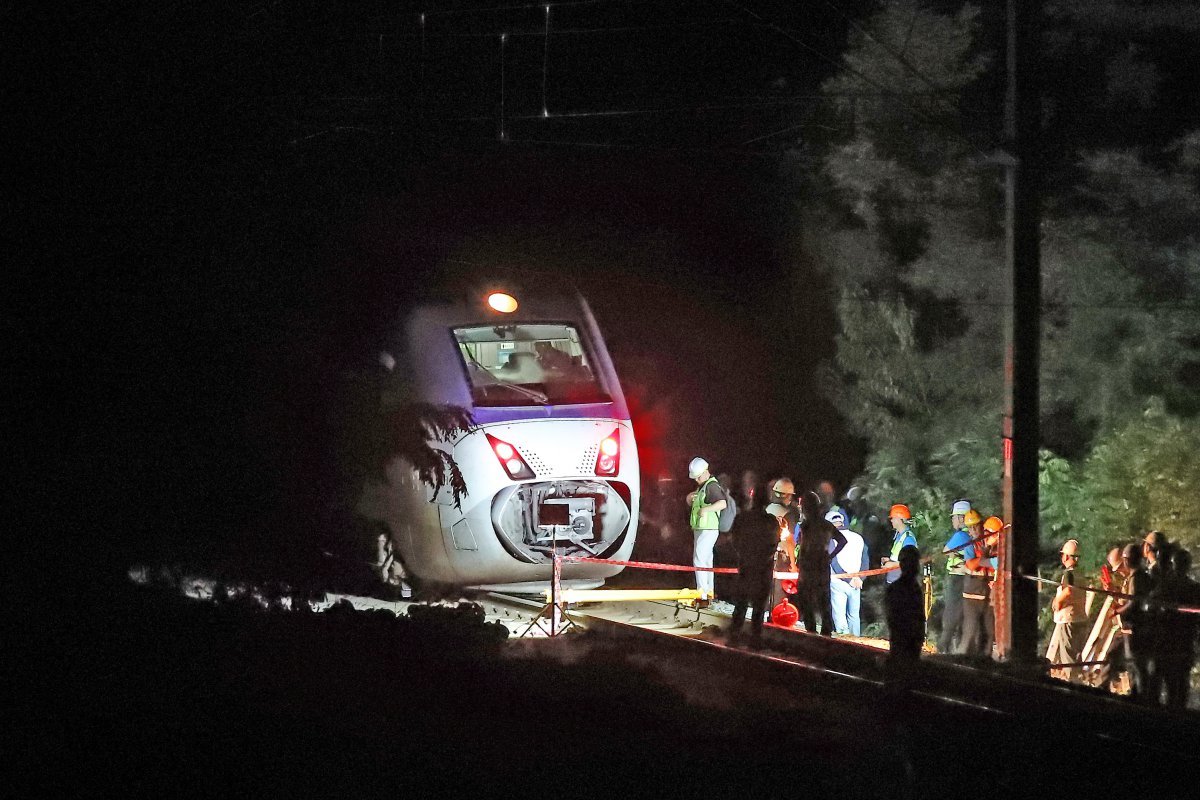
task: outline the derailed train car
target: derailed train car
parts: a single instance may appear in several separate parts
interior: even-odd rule
[[[553,547],[562,554],[626,560],[636,537],[640,484],[637,448],[625,399],[601,334],[586,301],[574,291],[482,291],[475,287],[458,298],[415,305],[404,314],[386,357],[395,380],[406,381],[414,400],[469,410],[477,426],[449,442],[432,444],[448,450],[462,471],[468,493],[457,507],[449,486],[435,493],[418,479],[414,467],[398,457],[387,465],[384,479],[369,483],[358,511],[387,525],[393,552],[406,574],[425,582],[512,591],[534,591],[551,579]],[[565,563],[562,572],[564,586],[596,587],[622,569],[616,565]]]

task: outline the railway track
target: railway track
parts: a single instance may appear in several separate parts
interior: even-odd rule
[[[727,646],[723,635],[730,617],[716,610],[683,608],[672,602],[648,600],[619,603],[591,603],[574,606],[568,611],[572,624],[594,636],[631,640],[673,658],[708,660],[715,665],[733,659],[768,678],[789,682],[802,681],[834,691],[869,692],[885,703],[896,697],[886,672],[886,650],[851,640],[820,637],[801,630],[765,625],[762,649],[752,650]],[[1024,673],[972,666],[932,656],[923,660],[905,691],[909,697],[939,713],[956,712],[1040,723],[1054,719],[1067,720],[1082,734],[1099,741],[1166,753],[1200,769],[1200,715],[1142,706],[1097,689],[1071,687],[1032,672]],[[513,636],[545,636],[544,628],[534,623],[547,608],[543,599],[482,592],[461,599],[481,603],[489,620],[504,624]],[[400,615],[414,602],[332,593],[312,608],[322,610],[344,600],[360,610],[387,609]],[[184,592],[200,600],[211,596],[211,587],[197,583]]]
[[[1156,751],[1200,768],[1200,715],[1144,706],[1097,689],[1068,686],[1034,672],[1024,673],[977,667],[935,657],[924,659],[902,689],[913,702],[936,713],[962,713],[1020,723],[1064,724],[1094,741]],[[735,659],[790,682],[801,680],[836,691],[868,692],[889,703],[896,695],[895,684],[889,679],[886,650],[860,642],[818,636],[799,630],[766,625],[761,649],[731,648],[722,636],[730,617],[717,611],[681,608],[668,601],[642,601],[616,604],[587,604],[569,609],[574,624],[596,636],[632,639],[685,659]],[[524,631],[545,607],[544,601],[492,594],[480,599],[491,616],[508,618]]]

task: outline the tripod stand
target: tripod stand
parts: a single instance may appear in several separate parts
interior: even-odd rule
[[[553,564],[549,602],[536,614],[531,622],[518,638],[526,637],[536,627],[548,636],[552,637],[560,635],[572,627],[578,627],[567,613],[566,603],[560,600],[561,560],[557,548],[557,525],[552,532],[551,548]]]

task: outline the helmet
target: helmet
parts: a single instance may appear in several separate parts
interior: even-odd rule
[[[978,511],[971,509],[966,512],[964,516],[964,524],[968,526],[976,525],[982,523],[982,518]]]
[[[1079,542],[1074,539],[1068,539],[1063,545],[1060,551],[1062,554],[1071,555],[1078,555],[1079,551]]]
[[[838,527],[845,524],[845,516],[843,512],[837,509],[833,509],[825,515],[825,519]]]
[[[999,533],[1005,526],[1003,522],[999,517],[991,516],[986,519],[983,524],[986,532],[993,533]]]
[[[779,519],[785,518],[789,510],[783,505],[776,503],[770,503],[765,509],[767,513]]]
[[[774,500],[779,501],[786,497],[794,497],[795,493],[795,488],[793,482],[784,476],[772,482],[771,490]]]
[[[889,511],[889,518],[899,517],[906,520],[911,519],[911,513],[908,507],[903,504],[894,504]]]
[[[785,598],[771,610],[771,623],[781,627],[790,628],[796,624],[799,618],[798,610]]]
[[[952,506],[952,515],[964,515],[971,510],[971,504],[969,500],[961,499],[954,502]]]
[[[709,464],[703,457],[696,457],[691,460],[688,467],[688,473],[690,478],[695,479],[703,472],[709,468]]]

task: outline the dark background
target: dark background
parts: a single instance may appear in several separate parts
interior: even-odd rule
[[[30,512],[33,523],[118,553],[117,562],[180,542],[226,545],[275,537],[298,543],[330,503],[331,409],[346,372],[367,366],[390,320],[412,290],[451,271],[571,274],[593,304],[635,412],[646,477],[683,476],[687,459],[702,452],[718,471],[788,472],[805,483],[827,476],[844,488],[862,466],[863,446],[827,403],[814,373],[833,353],[834,319],[825,287],[807,258],[800,217],[819,198],[810,168],[848,125],[816,91],[838,69],[852,19],[864,19],[871,2],[592,2],[552,4],[548,40],[544,6],[515,3],[341,3],[313,1],[283,4],[112,3],[95,10],[16,4],[5,11],[0,61],[9,103],[3,331],[14,427],[8,506]],[[1137,36],[1156,54],[1164,82],[1142,113],[1104,126],[1087,99],[1102,94],[1105,71],[1098,34],[1111,30],[1102,16],[1079,23],[1048,22],[1042,78],[1055,127],[1046,134],[1047,162],[1079,145],[1161,144],[1180,134],[1195,117],[1194,69],[1167,27]],[[994,67],[966,99],[985,143],[999,131],[1003,72]],[[1001,53],[1001,6],[988,3],[981,18],[981,48]]]
[[[844,39],[846,19],[782,4],[602,3],[555,6],[547,51],[542,8],[478,12],[470,6],[310,3],[223,6],[121,3],[97,11],[9,10],[4,60],[17,106],[11,162],[16,193],[7,324],[18,411],[39,435],[15,454],[27,468],[10,488],[15,503],[121,561],[167,555],[181,541],[215,553],[272,535],[294,542],[330,501],[330,405],[346,372],[369,364],[387,324],[410,290],[450,269],[561,272],[575,277],[592,303],[634,408],[648,477],[683,474],[691,455],[702,452],[719,471],[787,469],[801,478],[851,478],[861,458],[812,380],[813,368],[832,353],[831,311],[811,295],[794,233],[794,189],[778,159],[780,143],[795,146],[820,111],[813,95]],[[802,32],[806,46],[755,19],[758,13]],[[502,70],[498,33],[508,31]],[[424,41],[417,13],[427,11]]]

